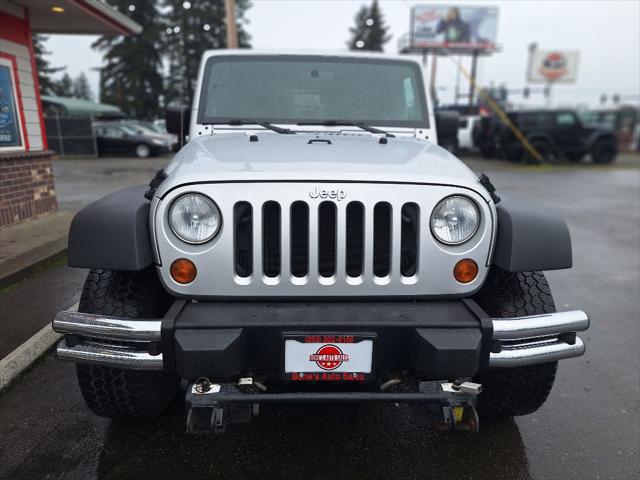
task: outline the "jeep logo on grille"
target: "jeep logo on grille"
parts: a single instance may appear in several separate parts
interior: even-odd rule
[[[310,198],[314,199],[316,198],[327,199],[332,199],[337,201],[341,201],[345,199],[347,195],[345,191],[341,189],[333,189],[329,190],[323,189],[319,189],[316,185],[313,191],[310,191],[309,194]]]

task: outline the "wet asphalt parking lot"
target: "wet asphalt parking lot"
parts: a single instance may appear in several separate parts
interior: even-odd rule
[[[93,416],[85,407],[77,389],[73,365],[54,360],[50,352],[0,395],[0,479],[183,478],[448,478],[531,478],[535,479],[638,478],[640,474],[640,162],[637,156],[611,167],[576,166],[524,167],[496,161],[468,160],[471,169],[487,172],[500,192],[518,192],[560,211],[568,222],[574,245],[574,269],[547,273],[558,310],[581,308],[593,319],[591,329],[583,335],[588,350],[584,357],[561,362],[553,392],[544,407],[533,415],[497,423],[482,423],[478,434],[436,434],[401,405],[339,405],[263,407],[260,416],[250,424],[237,426],[221,437],[193,437],[185,435],[185,415],[179,398],[163,418],[149,422],[120,424]],[[160,159],[138,162],[121,159],[105,161],[58,161],[55,170],[61,208],[76,209],[102,195],[128,184],[144,183],[164,161]],[[44,325],[57,311],[77,301],[84,273],[58,265],[0,294],[0,326],[19,321],[39,321]]]

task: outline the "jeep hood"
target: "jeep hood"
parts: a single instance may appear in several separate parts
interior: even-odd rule
[[[368,134],[349,134],[330,132],[286,134],[261,132],[251,137],[244,133],[219,134],[194,138],[179,151],[165,170],[168,176],[157,190],[156,195],[162,197],[173,188],[187,184],[234,181],[298,181],[331,183],[342,182],[366,182],[444,184],[469,188],[489,199],[488,194],[479,182],[475,174],[459,160],[447,151],[428,141],[404,137],[388,138],[386,143],[380,143],[380,136]]]

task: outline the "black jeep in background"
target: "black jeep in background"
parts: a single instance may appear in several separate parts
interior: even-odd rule
[[[595,164],[613,163],[617,154],[617,144],[613,130],[600,126],[587,125],[582,123],[574,110],[526,110],[508,112],[509,117],[513,123],[526,137],[532,146],[536,148],[545,162],[556,162],[563,159],[579,163],[588,153]],[[474,144],[486,159],[499,155],[514,162],[538,163],[538,160],[531,155],[508,127],[496,116],[484,117],[476,126],[473,133]]]

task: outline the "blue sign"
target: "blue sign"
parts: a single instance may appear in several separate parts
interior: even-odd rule
[[[0,148],[5,147],[18,147],[22,145],[22,141],[20,133],[20,127],[17,114],[16,101],[10,67],[4,65],[0,65]]]

